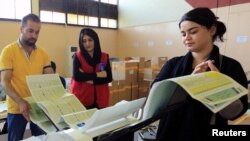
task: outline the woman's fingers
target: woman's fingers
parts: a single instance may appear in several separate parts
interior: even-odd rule
[[[219,72],[218,68],[214,65],[214,61],[212,60],[208,60],[207,62],[206,60],[208,67],[209,67],[211,71],[215,71]]]
[[[206,62],[201,62],[203,63],[198,64],[195,68],[192,74],[194,74],[204,72],[207,70],[208,66]]]
[[[200,73],[205,72],[206,72],[208,68],[212,71],[216,71],[219,72],[218,68],[213,64],[214,62],[214,60],[208,60],[206,61],[201,63],[196,66],[192,74]]]

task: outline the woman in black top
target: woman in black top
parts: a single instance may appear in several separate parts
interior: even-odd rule
[[[154,82],[160,81],[165,79],[204,72],[207,71],[217,71],[229,76],[247,88],[247,80],[243,69],[240,63],[233,59],[220,54],[219,49],[214,43],[215,40],[223,41],[223,36],[226,31],[225,25],[221,22],[218,19],[210,9],[206,8],[195,8],[184,15],[179,22],[179,26],[181,33],[183,42],[188,51],[188,53],[184,56],[176,57],[171,59],[165,64]],[[207,137],[211,136],[211,125],[215,125],[221,127],[226,126],[228,120],[234,120],[246,112],[247,108],[247,96],[242,97],[225,108],[216,114],[214,114],[200,102],[195,100],[189,96],[186,100],[186,104],[182,107],[167,113],[160,121],[157,136],[157,141],[184,141],[182,140],[195,141],[197,140],[202,141],[207,140]]]

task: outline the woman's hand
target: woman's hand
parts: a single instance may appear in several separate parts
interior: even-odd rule
[[[214,64],[214,60],[208,60],[207,62],[206,60],[208,67],[209,67],[211,71],[215,71],[219,72],[219,70]]]
[[[80,68],[79,67],[79,71],[83,73],[84,71]]]
[[[107,72],[105,71],[100,71],[102,72],[98,72],[96,73],[98,78],[106,78],[107,76]]]
[[[208,60],[206,61],[201,63],[197,65],[192,73],[193,74],[199,73],[206,72],[206,71],[208,68],[212,71],[216,71],[219,72],[219,71],[215,65],[213,64],[214,60]]]

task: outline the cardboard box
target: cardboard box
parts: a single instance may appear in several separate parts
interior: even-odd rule
[[[131,86],[131,100],[134,100],[139,98],[139,85],[136,81],[136,83],[132,83]]]
[[[146,80],[151,81],[155,80],[156,76],[158,75],[160,71],[152,69],[153,68],[145,68],[144,71],[144,75],[143,73],[144,77],[143,79]]]
[[[151,60],[151,68],[154,70],[160,71],[162,67],[168,60],[168,58],[166,57],[152,57]]]
[[[120,83],[119,86],[119,101],[123,100],[130,101],[131,101],[132,97],[131,99],[131,82],[130,84],[124,83]]]
[[[138,63],[136,62],[130,62],[121,61],[117,62],[112,62],[112,70],[113,80],[124,80],[131,83],[132,82],[137,82],[138,68]]]
[[[139,85],[139,89],[138,87],[139,93],[138,94],[138,98],[147,97],[149,93],[150,87],[151,82],[149,81],[143,81],[138,83]]]
[[[119,100],[119,92],[118,81],[111,81],[113,82],[109,83],[110,94],[109,99],[109,105],[112,106],[118,102]]]

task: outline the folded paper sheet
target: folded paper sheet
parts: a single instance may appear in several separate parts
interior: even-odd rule
[[[144,109],[143,116],[143,120],[151,118],[154,115],[168,106],[184,101],[187,95],[189,95],[193,98],[201,102],[214,113],[216,113],[224,108],[236,100],[248,93],[247,89],[228,76],[218,72],[210,71],[193,75],[189,75],[165,80],[155,83],[151,89],[146,103]]]

